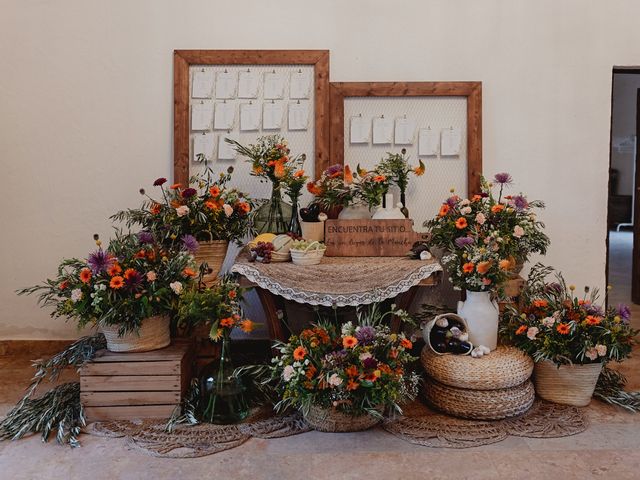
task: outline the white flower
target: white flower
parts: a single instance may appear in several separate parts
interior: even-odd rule
[[[595,347],[596,350],[598,355],[601,356],[605,356],[607,352],[607,348],[606,345],[597,344]]]
[[[475,220],[478,224],[482,225],[485,223],[486,219],[485,215],[481,212],[480,212],[476,215]]]
[[[153,271],[148,271],[146,275],[148,281],[151,282],[155,281],[157,277],[156,273]]]
[[[342,384],[343,380],[338,374],[334,373],[329,377],[328,381],[329,385],[333,387],[336,387]]]
[[[223,209],[227,217],[229,217],[232,215],[233,211],[233,207],[232,207],[228,204],[225,203],[223,206]]]
[[[351,332],[353,328],[352,324],[350,321],[342,325],[341,331],[342,335],[349,335]]]
[[[367,359],[372,357],[371,353],[367,352],[363,352],[365,353],[361,353],[359,357],[360,360],[363,361]]]
[[[547,318],[542,319],[542,324],[546,327],[552,327],[554,324],[555,323],[555,319],[552,317],[545,317]]]
[[[289,365],[288,365],[284,368],[283,373],[283,377],[286,382],[289,382],[294,375],[295,374],[295,370],[293,366]]]
[[[535,340],[536,338],[537,333],[538,335],[539,329],[536,327],[530,327],[527,331],[527,337],[531,340]]]
[[[170,287],[174,292],[175,293],[179,295],[182,291],[183,290],[183,286],[181,282],[178,281],[170,283]]]
[[[524,229],[521,226],[517,225],[514,228],[513,235],[517,238],[519,238],[523,236],[525,232],[524,233]]]
[[[178,217],[182,217],[189,214],[190,210],[188,206],[184,205],[183,206],[177,207],[176,210]]]
[[[82,290],[78,288],[71,291],[71,299],[73,302],[77,302],[82,299],[83,295]]]
[[[596,349],[592,347],[587,350],[585,354],[587,358],[591,359],[589,360],[594,360],[598,357],[598,353]]]
[[[464,206],[460,211],[462,215],[466,215],[471,213],[472,210],[471,207],[467,206]]]
[[[465,206],[470,204],[470,200],[468,199],[464,199],[458,203],[460,204],[458,205]]]

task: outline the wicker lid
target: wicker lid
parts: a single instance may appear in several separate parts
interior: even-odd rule
[[[500,346],[488,355],[476,359],[469,356],[449,355],[437,355],[430,348],[424,347],[421,354],[421,362],[428,375],[443,384],[459,388],[475,390],[491,390],[507,388],[522,384],[531,376],[533,369],[533,362],[530,357],[514,347]]]

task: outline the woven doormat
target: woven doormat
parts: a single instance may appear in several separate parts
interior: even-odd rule
[[[419,402],[406,406],[403,417],[385,422],[381,428],[407,442],[429,447],[452,448],[469,448],[499,442],[511,435],[534,438],[548,438],[574,435],[583,431],[588,427],[588,420],[579,408],[537,401],[533,407],[523,415],[510,419],[498,421],[480,421],[459,419],[433,412]],[[165,424],[160,421],[117,421],[93,423],[86,429],[90,434],[109,437],[124,437],[130,447],[156,457],[179,458],[201,457],[236,447],[253,437],[266,439],[296,435],[310,430],[299,413],[281,416],[270,416],[263,410],[255,412],[245,422],[235,425],[220,425],[202,424],[191,426],[180,425],[170,433],[165,431]]]

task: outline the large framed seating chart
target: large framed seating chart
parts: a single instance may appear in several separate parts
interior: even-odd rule
[[[416,229],[420,230],[423,222],[436,214],[442,202],[450,193],[451,187],[462,197],[479,191],[482,168],[482,82],[332,82],[330,86],[331,118],[331,162],[349,164],[353,171],[358,165],[367,169],[373,168],[388,152],[400,153],[404,148],[410,164],[417,165],[420,159],[427,167],[424,175],[410,180],[407,195],[407,206]]]
[[[224,140],[231,137],[244,145],[254,143],[259,136],[278,134],[288,139],[292,154],[306,154],[305,171],[312,178],[329,164],[329,52],[325,50],[175,50],[174,55],[174,182],[185,183],[193,175],[205,168],[205,162],[215,172],[223,172],[230,166],[234,167],[232,183],[255,198],[267,198],[270,193],[270,186],[250,177],[250,164],[239,158]]]

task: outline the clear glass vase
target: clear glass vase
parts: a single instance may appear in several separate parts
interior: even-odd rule
[[[297,196],[291,197],[292,204],[291,211],[291,215],[290,222],[288,227],[288,231],[296,234],[302,236],[302,230],[298,212],[299,212],[299,195]]]
[[[273,181],[271,197],[269,201],[260,207],[256,215],[255,226],[258,233],[269,233],[280,234],[288,232],[288,223],[285,219],[289,217],[291,207],[283,201],[281,192],[282,188],[281,183]]]
[[[201,386],[200,413],[201,420],[208,423],[221,424],[229,424],[236,423],[247,417],[249,409],[245,396],[246,388],[241,379],[233,374],[234,368],[230,354],[230,337],[226,334],[222,340],[220,358],[204,367],[200,381]]]

